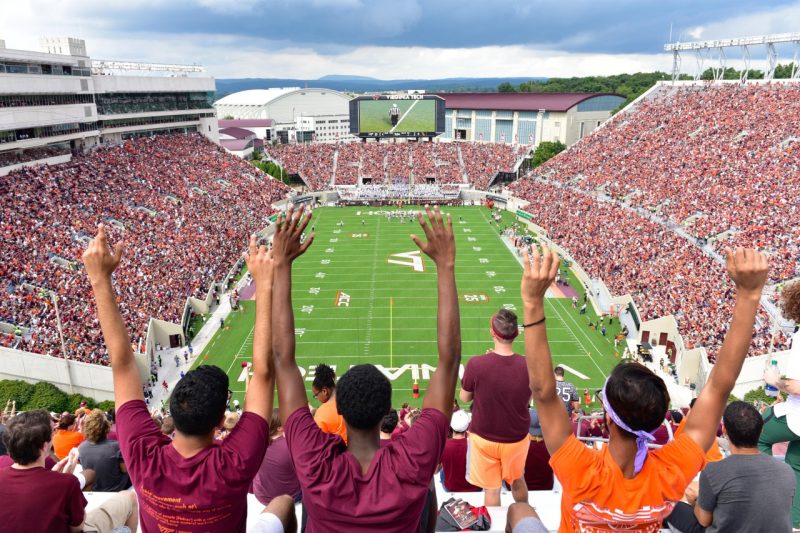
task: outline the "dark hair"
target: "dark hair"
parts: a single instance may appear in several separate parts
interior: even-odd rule
[[[694,406],[697,400],[696,396],[695,398],[692,398],[689,405],[689,406],[691,410]]]
[[[58,424],[57,428],[63,430],[67,429],[74,424],[75,420],[76,420],[76,416],[70,413],[63,413],[60,418]]]
[[[738,447],[745,448],[756,448],[763,425],[763,420],[757,409],[749,403],[741,401],[735,401],[728,405],[723,414],[723,423],[731,444]]]
[[[374,366],[370,364],[362,364],[350,368],[339,380],[336,396],[336,403],[338,411],[349,425],[357,429],[367,429],[376,428],[391,408],[391,397],[392,389],[389,380]]]
[[[556,366],[554,370],[554,374],[560,377],[563,377],[565,373],[563,368],[560,366]]]
[[[683,413],[679,410],[675,410],[673,411],[672,412],[672,418],[674,423],[679,424],[680,424],[684,417]]]
[[[334,390],[336,386],[336,378],[334,370],[329,366],[325,364],[320,364],[315,367],[315,374],[312,386],[318,390],[325,388],[332,390]]]
[[[219,423],[225,412],[229,382],[228,377],[220,368],[212,365],[202,365],[196,369],[189,371],[176,385],[170,397],[169,406],[171,414],[176,430],[186,435],[197,436],[205,436],[212,432]]]
[[[609,377],[605,388],[607,401],[623,422],[633,430],[653,431],[663,422],[669,406],[669,395],[664,381],[643,365],[635,362],[623,362],[616,366]],[[631,434],[620,428],[622,432],[633,438]]]
[[[384,433],[392,433],[396,428],[399,422],[398,412],[394,409],[391,409],[383,418],[381,425],[380,431]]]
[[[492,324],[499,334],[507,338],[514,337],[518,331],[517,315],[513,312],[502,307],[492,318]],[[510,343],[512,340],[498,339],[502,342]]]
[[[39,457],[42,446],[52,440],[52,433],[51,418],[48,412],[44,410],[35,410],[19,414],[10,420],[3,435],[4,444],[14,462],[21,465],[28,465],[36,461]]]

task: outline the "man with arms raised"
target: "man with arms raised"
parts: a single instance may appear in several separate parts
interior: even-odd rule
[[[654,439],[653,433],[663,421],[670,403],[665,382],[639,363],[622,363],[615,367],[605,384],[601,396],[610,435],[609,444],[601,451],[589,449],[575,437],[561,399],[557,395],[545,325],[544,296],[558,269],[559,260],[556,254],[545,248],[541,255],[534,250],[532,259],[524,253],[524,271],[521,289],[525,315],[525,344],[530,382],[554,472],[563,486],[560,532],[657,531],[682,496],[686,487],[705,464],[705,451],[715,443],[718,424],[749,347],[760,296],[767,277],[767,258],[762,254],[745,248],[727,252],[727,270],[736,287],[736,296],[732,321],[714,366],[681,435],[661,449],[648,451],[647,444]],[[533,531],[535,519],[526,519],[530,527],[518,531]]]
[[[172,440],[162,434],[151,418],[143,399],[141,378],[131,348],[130,340],[118,308],[112,283],[112,273],[119,266],[125,245],[120,241],[110,252],[104,227],[100,224],[97,236],[88,246],[83,259],[96,300],[101,328],[111,360],[116,408],[116,421],[120,447],[134,487],[140,499],[141,530],[145,533],[170,531],[215,533],[244,532],[247,512],[247,490],[262,461],[267,444],[268,424],[272,410],[274,382],[270,356],[271,344],[270,333],[272,282],[272,260],[265,248],[257,248],[255,237],[251,238],[247,265],[256,283],[256,319],[253,344],[253,374],[247,391],[245,412],[231,434],[221,443],[214,440],[214,431],[223,424],[229,379],[219,368],[205,365],[189,372],[177,384],[170,398],[170,410],[175,426],[175,436]],[[266,531],[283,532],[281,521],[289,517],[267,513],[260,519],[271,526]]]
[[[302,244],[300,237],[310,218],[291,209],[277,220],[272,253],[275,261],[274,328],[273,350],[281,416],[287,441],[303,492],[303,504],[308,513],[307,533],[335,531],[407,533],[418,529],[427,493],[446,441],[460,361],[459,313],[454,271],[455,247],[450,218],[445,222],[439,210],[427,210],[427,222],[419,215],[418,219],[426,237],[427,243],[412,235],[413,240],[436,265],[438,282],[438,366],[431,378],[420,417],[412,427],[381,448],[379,438],[381,421],[391,408],[391,385],[387,378],[372,365],[356,365],[339,378],[336,396],[337,408],[347,427],[348,442],[320,430],[310,413],[303,379],[295,359],[295,340],[291,293],[292,262],[306,250],[313,240],[313,234]]]

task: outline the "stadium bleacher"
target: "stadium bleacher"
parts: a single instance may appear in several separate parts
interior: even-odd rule
[[[776,283],[800,276],[800,226],[795,222],[800,211],[795,192],[800,186],[798,166],[799,143],[791,140],[800,136],[798,123],[781,118],[798,112],[798,85],[703,85],[663,87],[636,107],[614,118],[610,123],[538,169],[534,175],[510,186],[513,194],[532,202],[527,208],[555,241],[563,244],[592,276],[602,277],[614,294],[632,293],[645,319],[675,314],[688,347],[707,346],[712,361],[727,326],[725,319],[730,310],[726,299],[732,288],[722,274],[722,266],[692,241],[685,240],[669,226],[684,229],[692,238],[710,240],[710,251],[720,252],[727,246],[756,246],[768,253],[775,264],[770,277]],[[772,343],[772,327],[763,310],[753,342],[753,354],[765,353]],[[773,346],[785,346],[785,335],[778,333]],[[713,238],[730,231],[733,239]]]
[[[393,183],[400,179],[408,180],[412,173],[417,183],[430,178],[441,184],[468,183],[479,189],[486,189],[498,172],[513,172],[516,165],[527,154],[527,147],[490,143],[364,143],[289,145],[269,146],[265,148],[268,156],[283,165],[288,173],[302,176],[312,190],[322,190],[330,188],[330,176],[335,175],[334,185],[357,185],[359,178],[371,180],[372,184]]]
[[[247,235],[266,226],[272,203],[284,197],[289,189],[238,158],[229,155],[200,136],[175,135],[131,140],[120,146],[99,149],[61,165],[33,167],[13,172],[1,178],[0,228],[5,244],[0,254],[0,273],[5,285],[4,297],[0,302],[0,321],[25,329],[22,338],[4,334],[2,342],[31,352],[62,356],[51,291],[57,294],[66,348],[71,359],[107,365],[108,361],[93,308],[85,303],[89,288],[78,259],[98,222],[106,222],[114,239],[123,238],[130,245],[136,267],[119,274],[121,302],[137,343],[144,334],[150,316],[179,323],[187,296],[204,298],[213,281],[222,279],[238,258]]]

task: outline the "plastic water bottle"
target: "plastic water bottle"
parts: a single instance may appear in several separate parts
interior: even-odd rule
[[[778,389],[774,386],[766,382],[764,389],[767,396],[774,397],[778,397]],[[778,368],[778,364],[777,360],[773,359],[771,361],[771,368],[777,372]]]

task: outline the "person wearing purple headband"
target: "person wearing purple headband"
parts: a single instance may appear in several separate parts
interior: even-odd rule
[[[483,355],[472,357],[467,363],[462,380],[460,399],[464,402],[472,402],[472,416],[468,444],[468,460],[466,478],[471,484],[483,488],[486,506],[500,506],[500,490],[504,481],[510,485],[516,502],[528,502],[528,489],[523,475],[530,441],[528,434],[530,422],[529,408],[530,394],[525,358],[514,351],[513,343],[519,332],[517,314],[503,307],[491,317],[489,330],[494,342],[493,350]]]
[[[731,324],[714,366],[687,420],[684,433],[661,449],[647,450],[654,432],[663,421],[669,406],[669,396],[664,382],[643,365],[636,363],[619,363],[606,380],[601,396],[610,436],[608,445],[601,451],[588,448],[576,438],[555,387],[551,354],[546,336],[544,295],[558,273],[559,259],[555,253],[544,247],[541,256],[535,249],[531,256],[524,254],[524,271],[521,289],[524,309],[526,359],[531,388],[540,419],[545,443],[552,457],[550,463],[563,488],[560,533],[617,531],[656,532],[682,496],[686,487],[705,464],[705,452],[715,441],[716,431],[724,409],[747,354],[761,294],[767,278],[767,258],[762,254],[746,248],[727,252],[727,271],[736,288],[735,302]]]

